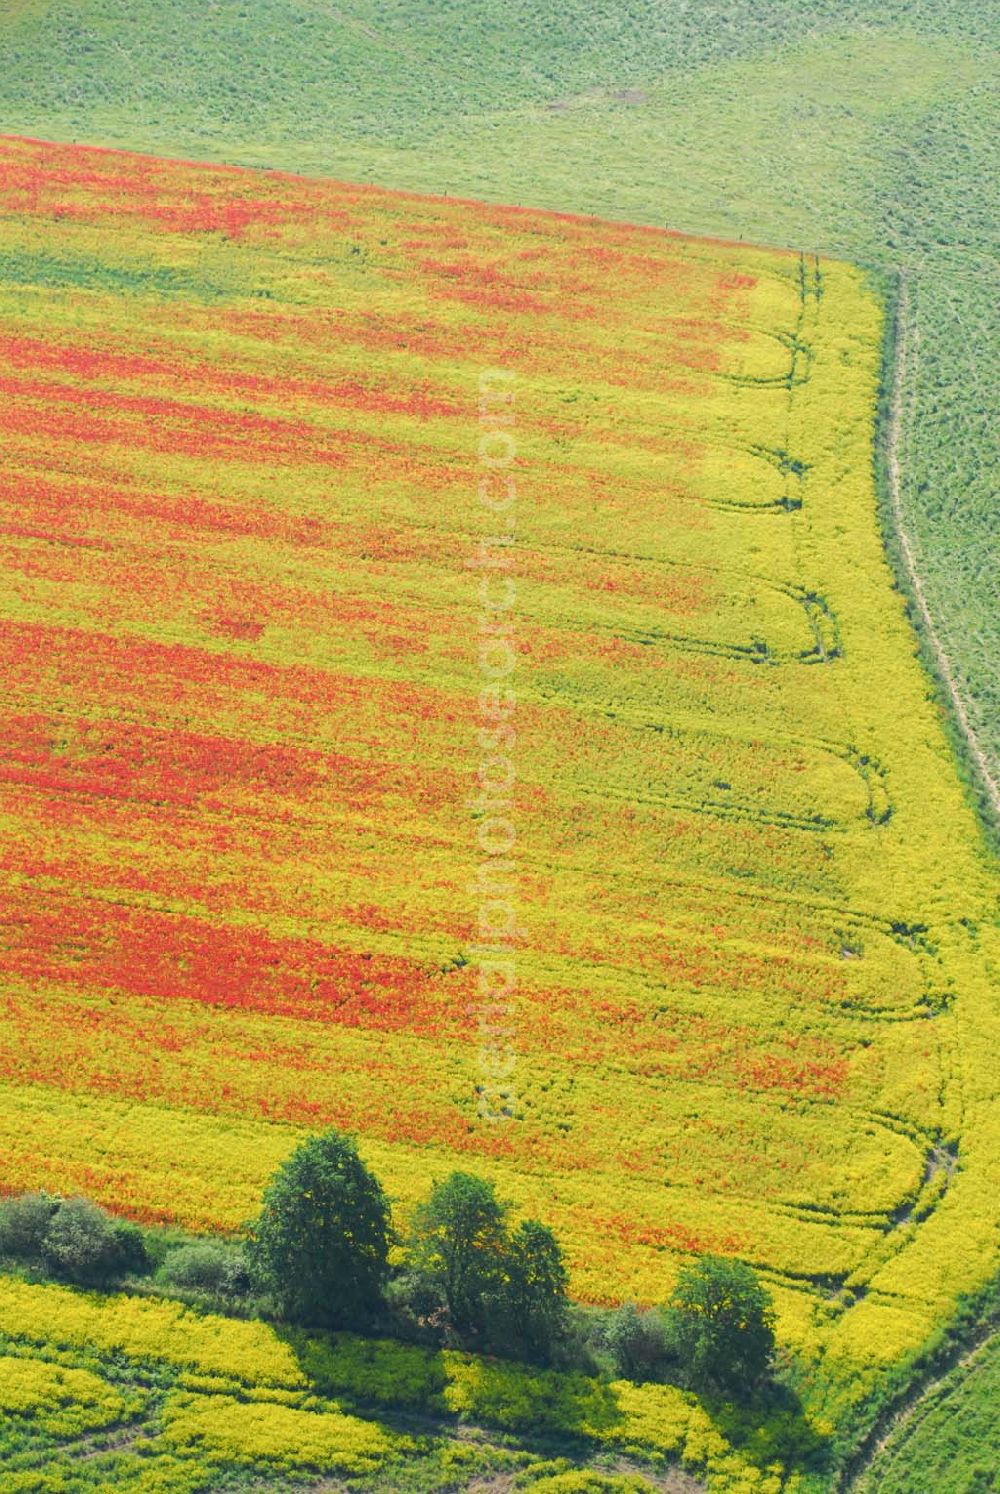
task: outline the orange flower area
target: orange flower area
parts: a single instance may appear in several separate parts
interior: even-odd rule
[[[236,1229],[301,1130],[333,1124],[354,1130],[404,1212],[451,1165],[478,1168],[561,1232],[581,1297],[663,1297],[681,1257],[712,1248],[756,1261],[778,1288],[789,1334],[835,1319],[829,1284],[868,1287],[868,1308],[914,1312],[960,1285],[939,1270],[955,1231],[974,1242],[981,1220],[971,1183],[927,1191],[939,1147],[958,1136],[960,1082],[977,1094],[964,1027],[985,984],[972,928],[988,895],[969,824],[880,553],[869,467],[881,314],[848,267],[591,220],[11,139],[0,142],[0,889],[0,1003],[9,1036],[0,1053],[0,1135],[6,1187],[81,1188],[136,1216]],[[516,961],[503,1019],[511,1114],[484,1116],[491,1060],[481,962],[491,944]],[[492,609],[503,611],[513,659],[508,712],[484,724],[482,642]],[[480,392],[505,380],[514,397],[490,426]],[[516,837],[501,857],[484,850],[501,811]]]

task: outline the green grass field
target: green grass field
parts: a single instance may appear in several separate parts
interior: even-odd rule
[[[994,1337],[935,1386],[891,1436],[856,1487],[856,1494],[923,1494],[930,1489],[936,1494],[989,1494],[1000,1487],[1000,1338]]]
[[[995,764],[1000,754],[1000,609],[995,575],[999,518],[988,485],[996,450],[995,346],[1000,329],[993,270],[997,245],[988,186],[996,121],[996,7],[985,0],[918,0],[912,4],[841,0],[802,7],[793,0],[730,0],[726,4],[598,0],[444,3],[440,0],[252,0],[155,0],[12,0],[1,13],[0,129],[247,163],[665,224],[694,232],[827,250],[875,267],[907,269],[918,339],[905,433],[904,510],[930,606],[975,724]]]

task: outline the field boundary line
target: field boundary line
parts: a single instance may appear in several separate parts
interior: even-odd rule
[[[909,319],[910,296],[906,273],[900,269],[898,295],[895,313],[896,341],[885,444],[885,455],[891,513],[911,593],[916,604],[937,669],[948,694],[958,724],[987,796],[996,822],[1000,825],[1000,786],[967,711],[948,655],[932,618],[918,570],[915,551],[905,525],[902,505],[899,450],[903,416],[905,378],[910,363],[912,330]]]

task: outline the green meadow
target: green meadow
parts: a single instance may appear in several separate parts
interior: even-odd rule
[[[923,1494],[930,1489],[936,1494],[988,1494],[998,1488],[998,1448],[1000,1444],[1000,1338],[995,1336],[932,1388],[898,1425],[855,1488],[858,1494]]]

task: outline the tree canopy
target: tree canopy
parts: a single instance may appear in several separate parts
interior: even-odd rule
[[[455,1172],[432,1188],[429,1198],[415,1213],[408,1263],[411,1302],[419,1302],[424,1315],[441,1322],[458,1341],[539,1362],[547,1362],[565,1330],[567,1307],[567,1274],[556,1238],[548,1228],[532,1218],[510,1228],[508,1206],[497,1198],[494,1185],[469,1173]]]
[[[711,1383],[726,1389],[748,1391],[760,1382],[769,1367],[774,1348],[774,1314],[770,1296],[750,1266],[734,1260],[709,1255],[682,1269],[667,1308],[667,1328],[674,1347],[695,1384]]]
[[[388,1271],[388,1253],[391,1235],[389,1204],[379,1183],[363,1163],[352,1139],[332,1130],[308,1139],[283,1164],[264,1194],[262,1212],[252,1229],[248,1249],[250,1268],[256,1283],[271,1294],[287,1318],[332,1327],[365,1327],[381,1308]]]

